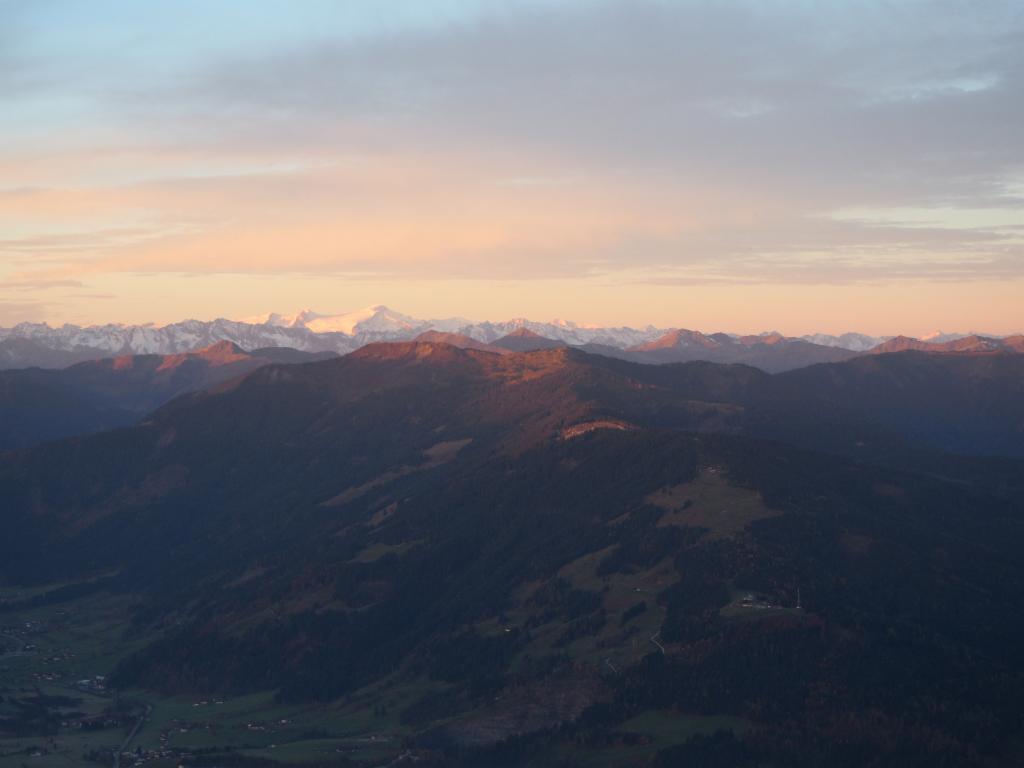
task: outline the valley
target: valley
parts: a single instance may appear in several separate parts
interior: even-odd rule
[[[452,685],[401,672],[329,704],[284,704],[270,690],[236,696],[201,692],[173,695],[150,690],[109,690],[104,682],[120,658],[153,637],[129,639],[131,606],[117,596],[103,594],[42,609],[5,612],[4,638],[15,650],[0,654],[0,721],[5,733],[0,739],[0,767],[19,768],[26,763],[47,768],[72,765],[174,767],[182,764],[206,765],[225,760],[264,764],[295,765],[346,764],[387,765],[413,752],[404,744],[416,733],[414,713],[451,690]],[[580,764],[595,767],[651,758],[659,749],[684,742],[697,735],[727,730],[743,733],[751,724],[737,718],[694,716],[651,710],[621,723],[621,744],[610,750],[596,749]],[[505,706],[497,698],[492,723],[486,710],[465,728],[467,735],[477,729],[486,742],[501,724]],[[555,749],[569,754],[568,746]]]

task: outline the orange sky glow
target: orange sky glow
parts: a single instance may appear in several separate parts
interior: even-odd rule
[[[997,2],[963,19],[954,7],[901,9],[869,2],[857,17],[838,4],[780,3],[769,18],[749,2],[525,2],[519,9],[488,1],[395,3],[393,16],[373,11],[371,4],[310,4],[301,14],[269,1],[241,26],[230,10],[183,2],[173,18],[104,0],[86,17],[72,4],[0,9],[0,93],[6,104],[0,123],[0,327],[23,321],[161,323],[311,309],[333,314],[380,302],[421,318],[572,320],[587,324],[677,327],[738,332],[924,334],[938,330],[1008,334],[1024,330],[1024,82],[1024,53],[1003,43],[1006,28],[1024,29],[1012,3]]]

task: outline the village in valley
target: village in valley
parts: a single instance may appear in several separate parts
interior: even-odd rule
[[[240,753],[257,760],[279,756],[287,763],[353,757],[386,763],[401,755],[402,732],[391,719],[279,705],[271,692],[236,697],[183,695],[162,696],[146,691],[120,691],[108,684],[108,676],[127,649],[136,648],[153,638],[132,635],[129,625],[130,607],[123,598],[102,593],[66,602],[30,607],[34,593],[0,594],[0,768],[47,768],[72,765],[167,768],[192,765],[211,754]]]

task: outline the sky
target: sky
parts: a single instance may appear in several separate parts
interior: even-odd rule
[[[937,330],[1006,333],[1024,331],[1024,4],[1017,0],[341,0],[89,0],[0,0],[0,327],[22,322],[167,322],[311,309],[333,314],[380,302],[420,317],[568,319],[588,323],[735,331],[925,333]]]

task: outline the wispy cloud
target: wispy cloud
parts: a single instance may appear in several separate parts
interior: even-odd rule
[[[54,289],[75,288],[79,288],[83,285],[80,281],[65,279],[55,279],[51,280],[39,279],[32,280],[18,279],[0,280],[0,289],[14,291],[27,291],[34,292]]]

